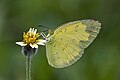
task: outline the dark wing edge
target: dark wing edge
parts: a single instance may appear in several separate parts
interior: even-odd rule
[[[99,21],[91,20],[80,20],[81,23],[86,25],[87,26],[86,31],[86,32],[90,34],[91,35],[87,38],[89,38],[88,41],[81,41],[82,43],[81,48],[84,48],[82,47],[86,48],[90,45],[97,36],[99,34],[101,27],[101,23],[97,22]]]

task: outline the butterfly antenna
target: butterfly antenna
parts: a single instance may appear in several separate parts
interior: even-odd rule
[[[50,28],[42,25],[40,24],[36,27],[40,27],[45,29],[41,32],[48,32],[46,31],[50,30]]]
[[[36,27],[41,27],[45,28],[50,29],[50,28],[40,24]]]

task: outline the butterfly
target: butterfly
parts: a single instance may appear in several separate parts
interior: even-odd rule
[[[47,37],[43,32],[42,35],[47,41],[46,46],[46,54],[48,61],[48,63],[52,66],[56,68],[62,68],[67,67],[71,65],[81,58],[82,54],[84,53],[84,49],[88,47],[93,41],[97,36],[101,28],[101,23],[97,22],[99,21],[91,20],[77,20],[79,21],[75,21],[64,24],[60,26],[54,30],[49,30]]]

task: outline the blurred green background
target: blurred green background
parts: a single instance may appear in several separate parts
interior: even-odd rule
[[[26,31],[31,27],[35,27],[40,24],[50,27],[50,28],[60,26],[58,25],[72,21],[84,19],[90,19],[99,20],[102,24],[102,28],[96,40],[86,49],[84,54],[80,60],[79,60],[73,65],[69,67],[62,69],[56,69],[50,66],[49,65],[46,58],[45,47],[41,46],[39,48],[38,54],[33,57],[32,64],[32,80],[120,80],[120,62],[119,64],[120,58],[120,0],[0,0],[0,80],[25,80],[25,58],[21,53],[21,47],[15,44],[16,41],[21,41],[23,32]]]

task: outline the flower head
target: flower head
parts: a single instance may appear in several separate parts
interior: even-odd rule
[[[37,33],[37,29],[31,28],[30,28],[28,32],[24,32],[23,35],[23,41],[21,42],[16,42],[16,44],[17,44],[24,47],[26,46],[30,46],[32,48],[38,48],[38,45],[45,45],[46,41],[46,40],[39,39],[40,33]]]

